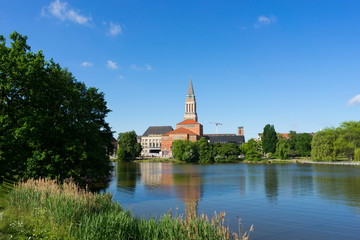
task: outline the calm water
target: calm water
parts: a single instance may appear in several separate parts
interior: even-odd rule
[[[215,212],[225,211],[231,228],[237,232],[237,217],[241,218],[246,230],[254,223],[255,230],[252,234],[250,239],[302,239],[306,240],[313,239],[360,239],[360,166],[306,165],[289,164],[283,165],[241,164],[193,165],[179,165],[168,163],[121,163],[116,166],[116,171],[109,186],[105,191],[111,191],[115,200],[119,202],[125,209],[130,209],[134,215],[144,217],[159,216],[171,210],[173,214],[183,214],[187,211],[197,210],[197,214],[205,213],[211,215]]]

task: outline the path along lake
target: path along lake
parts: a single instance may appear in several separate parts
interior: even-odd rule
[[[224,164],[202,165],[141,162],[143,163],[118,163],[108,188],[102,191],[112,192],[114,200],[119,202],[123,208],[130,210],[134,215],[145,218],[152,216],[160,216],[171,211],[173,215],[180,214],[203,214],[213,215],[214,211],[218,212],[225,211],[230,226],[233,231],[238,231],[237,216],[247,230],[253,223],[255,230],[251,234],[250,239],[258,240],[265,239],[290,239],[294,240],[325,239],[360,239],[360,166],[321,165],[315,164]]]

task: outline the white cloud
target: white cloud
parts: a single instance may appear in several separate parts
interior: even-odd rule
[[[118,69],[118,67],[117,63],[111,60],[109,60],[106,62],[106,66],[110,69],[114,69],[112,70],[117,69]]]
[[[275,16],[271,15],[269,16],[259,16],[257,19],[256,23],[254,25],[255,28],[260,28],[262,26],[269,25],[276,22],[277,20],[277,18]]]
[[[348,101],[348,105],[353,105],[359,103],[360,103],[360,94],[357,95]]]
[[[118,35],[122,33],[122,29],[120,25],[115,23],[110,22],[109,24],[110,26],[108,32],[109,35],[114,36]]]
[[[146,64],[142,67],[135,65],[137,64],[134,64],[130,65],[130,68],[137,71],[142,71],[144,70],[149,71],[153,70],[152,66],[148,64]]]
[[[85,67],[89,67],[93,66],[93,64],[89,62],[86,62],[86,61],[80,64],[82,65],[80,66]]]
[[[47,16],[49,15],[57,18],[63,21],[69,21],[82,25],[88,25],[91,23],[92,19],[91,17],[87,17],[81,14],[76,10],[70,8],[67,2],[62,2],[59,0],[55,0],[49,4],[49,6],[43,8],[41,12],[42,17],[43,16]]]

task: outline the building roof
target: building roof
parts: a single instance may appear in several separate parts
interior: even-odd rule
[[[162,134],[167,133],[174,130],[173,129],[171,126],[150,126],[144,133],[142,136],[145,137],[145,136],[154,135],[164,135]]]
[[[193,84],[192,83],[192,79],[190,79],[190,81],[187,95],[189,96],[190,94],[190,96],[194,95]]]
[[[181,127],[177,129],[167,133],[163,134],[164,135],[166,136],[176,134],[184,134],[193,135],[197,135],[196,133],[192,132],[192,131],[185,128],[181,128]]]
[[[221,136],[220,134],[216,136],[208,136],[209,139],[211,144],[218,143],[233,143],[240,144],[245,142],[245,138],[244,136],[236,135],[235,136],[223,135]]]
[[[201,124],[196,121],[191,119],[187,119],[189,120],[185,120],[179,123],[176,124],[178,125],[193,124]]]

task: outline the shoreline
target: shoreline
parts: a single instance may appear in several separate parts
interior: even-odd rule
[[[247,160],[236,162],[224,162],[224,164],[232,163],[247,164],[312,164],[333,165],[341,165],[356,166],[360,166],[360,162],[350,161],[334,161],[330,162],[328,161],[324,162],[320,161],[316,161],[301,159],[287,159],[283,160],[279,159],[263,159],[259,161],[245,161]],[[156,159],[146,159],[136,160],[133,162],[147,162],[168,163],[176,163],[185,164],[188,162],[184,162],[174,159],[166,159],[164,158],[158,159],[154,158]],[[205,163],[208,164],[220,164],[222,163],[218,163],[214,162],[215,163]],[[190,164],[194,164],[194,163],[188,163]],[[200,163],[196,163],[195,164],[199,164]]]

